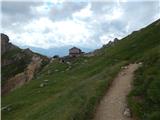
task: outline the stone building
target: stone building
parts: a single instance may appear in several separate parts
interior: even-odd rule
[[[69,49],[69,56],[72,57],[76,57],[81,55],[82,54],[84,53],[81,51],[82,50],[76,47],[72,47],[74,48]]]

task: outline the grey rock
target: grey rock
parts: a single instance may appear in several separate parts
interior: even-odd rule
[[[11,105],[8,105],[3,107],[2,106],[1,111],[9,111],[7,112],[11,111],[12,107],[11,109]]]
[[[60,70],[56,69],[53,71],[57,72]]]
[[[66,71],[69,71],[71,69],[67,68]]]
[[[44,87],[45,85],[46,84],[42,83],[41,82],[40,87]]]
[[[49,74],[52,72],[49,70],[46,72]]]
[[[85,63],[89,61],[88,60],[84,60]]]
[[[69,65],[71,65],[71,62],[67,61],[69,62],[65,62]]]
[[[121,69],[128,69],[128,67],[126,66],[122,66]]]
[[[142,65],[142,62],[137,63],[140,65]]]
[[[127,117],[131,117],[131,112],[129,108],[125,108],[123,114],[123,115]]]
[[[48,82],[50,80],[44,80],[44,82]]]
[[[13,49],[17,48],[19,48],[9,42],[9,37],[6,35],[2,33],[1,34],[1,38],[0,36],[1,40],[1,54],[5,54],[4,53]]]

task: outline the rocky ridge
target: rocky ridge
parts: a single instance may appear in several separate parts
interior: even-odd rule
[[[1,62],[2,70],[2,94],[5,94],[23,85],[31,80],[32,80],[35,75],[43,66],[49,62],[49,58],[46,57],[33,52],[29,49],[21,49],[18,47],[9,42],[9,38],[7,35],[3,34],[1,34],[1,44],[2,58]]]

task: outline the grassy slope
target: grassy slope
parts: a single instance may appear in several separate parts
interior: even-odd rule
[[[117,45],[117,48],[112,49],[112,54],[113,52],[118,53],[115,51],[119,51],[120,54],[114,54],[114,58],[116,56],[122,56],[131,61],[142,61],[143,63],[142,67],[136,72],[134,83],[133,82],[134,87],[130,94],[128,98],[129,105],[132,110],[134,115],[135,115],[141,120],[160,120],[160,68],[160,21],[159,19],[159,23],[157,26],[157,21],[146,28],[141,30],[140,32],[135,32],[131,35],[125,38],[124,39],[121,43],[122,47]]]
[[[114,65],[110,66],[108,62],[101,62],[105,60],[96,58],[94,58],[98,60],[94,61],[93,59],[85,58],[80,58],[72,63],[72,67],[69,71],[65,71],[68,66],[67,64],[62,64],[57,61],[52,64],[48,64],[50,65],[44,69],[39,74],[37,79],[22,87],[19,91],[19,88],[7,96],[4,97],[1,104],[6,105],[11,104],[13,110],[9,112],[2,112],[2,118],[6,119],[27,120],[45,120],[43,119],[51,120],[55,119],[56,120],[65,120],[80,119],[82,120],[87,119],[89,113],[93,110],[94,106],[99,98],[104,94],[101,94],[105,91],[106,87],[110,80],[112,80],[114,75],[118,72],[121,65],[125,63],[122,62]],[[47,85],[41,89],[40,85],[42,82],[43,84],[45,79],[49,80]],[[87,63],[83,61],[88,59]],[[56,69],[60,71],[53,71]],[[48,75],[48,70],[50,71]]]
[[[94,113],[95,106],[99,101],[105,92],[112,80],[119,71],[121,66],[130,62],[134,62],[140,60],[142,61],[148,59],[143,56],[148,56],[147,53],[152,50],[154,54],[155,49],[159,50],[158,46],[160,45],[160,30],[159,32],[160,26],[154,26],[155,23],[147,28],[140,31],[132,34],[128,36],[114,45],[101,49],[101,54],[98,56],[88,58],[84,57],[77,58],[77,59],[72,61],[71,69],[67,71],[68,65],[64,63],[55,62],[51,63],[42,70],[37,77],[37,78],[21,88],[14,91],[6,96],[2,97],[2,106],[11,104],[11,111],[2,111],[2,118],[5,120],[60,120],[86,120],[91,118],[93,111]],[[46,86],[41,88],[39,84],[44,83],[44,80],[49,80]],[[151,65],[147,66],[151,68]]]
[[[134,83],[134,88],[129,95],[128,99],[130,107],[131,107],[134,114],[142,120],[160,120],[160,68],[160,45],[152,49],[145,54],[143,60],[144,58],[144,61],[143,66],[136,71]]]

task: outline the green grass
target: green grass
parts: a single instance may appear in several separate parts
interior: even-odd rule
[[[121,66],[128,64],[132,62],[143,61],[144,65],[136,72],[136,77],[134,83],[134,88],[129,97],[129,104],[135,114],[140,118],[148,118],[145,120],[159,119],[159,92],[160,94],[159,85],[160,78],[159,65],[160,61],[159,60],[160,30],[160,25],[156,26],[155,22],[146,28],[132,34],[119,41],[115,44],[109,47],[105,47],[100,50],[98,55],[93,57],[81,57],[71,60],[71,66],[65,63],[60,63],[56,61],[45,66],[39,74],[37,74],[36,78],[29,83],[14,91],[5,96],[2,97],[2,106],[11,105],[11,111],[2,111],[2,119],[5,120],[88,120],[92,118],[95,108],[111,83],[113,79],[117,74],[120,70]],[[48,80],[45,87],[40,87],[40,84],[46,82],[43,80]],[[154,107],[148,107],[152,105]]]
[[[6,60],[7,62],[7,60],[11,61],[11,63],[7,65],[3,66],[2,65],[1,72],[1,80],[2,86],[6,83],[8,79],[21,72],[23,72],[27,65],[31,60],[31,57],[22,53],[22,50],[20,48],[16,48],[11,51],[8,51],[4,54],[2,56],[2,60]],[[18,56],[21,56],[21,58],[16,57]]]
[[[134,83],[134,88],[131,92],[128,99],[130,107],[131,107],[134,114],[140,118],[140,120],[156,120],[160,119],[160,79],[160,68],[159,70],[160,64],[160,46],[154,49],[153,49],[146,54],[143,59],[144,59],[144,61],[143,66],[136,71]],[[136,99],[137,98],[139,99]]]
[[[84,58],[77,58],[71,65],[71,69],[67,71],[68,65],[64,63],[55,62],[45,67],[41,72],[36,79],[21,88],[14,91],[3,98],[2,106],[6,105],[11,104],[12,110],[8,112],[9,111],[2,111],[2,118],[7,120],[11,119],[22,120],[42,120],[46,119],[48,120],[52,119],[61,120],[71,120],[78,119],[76,120],[88,119],[92,117],[91,114],[94,112],[95,106],[103,95],[105,90],[109,85],[114,76],[116,75],[120,68],[125,62],[120,63],[112,65],[112,67],[106,67],[109,63],[104,63],[100,60],[94,61],[92,59],[83,57]],[[40,84],[44,83],[45,79],[49,80],[47,85],[41,89]],[[87,63],[83,61],[88,59]],[[95,67],[98,65],[100,67]],[[49,75],[48,70],[50,70]],[[94,68],[93,65],[96,65]]]

